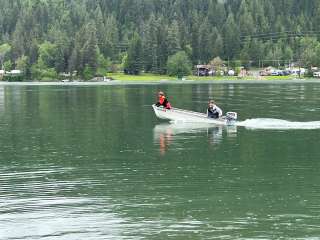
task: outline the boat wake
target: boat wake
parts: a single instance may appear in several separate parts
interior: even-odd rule
[[[248,129],[269,129],[279,130],[302,129],[320,129],[320,121],[316,121],[302,122],[282,120],[283,119],[264,118],[248,119],[244,121],[237,121],[237,113],[233,112],[229,112],[224,118],[214,119],[208,118],[206,114],[202,113],[196,112],[175,108],[168,110],[153,105],[154,111],[157,117],[161,119],[170,120],[173,125],[177,125],[189,123],[182,128],[187,129],[202,128],[206,126],[199,124],[208,124],[208,126],[225,126],[227,129],[231,126],[236,126],[244,127]],[[195,128],[194,124],[198,125]]]
[[[302,122],[295,122],[284,120],[279,119],[263,118],[259,118],[255,119],[248,119],[244,121],[240,122],[239,122],[235,125],[240,126],[250,129],[270,129],[280,130],[301,129],[320,129],[320,121]]]

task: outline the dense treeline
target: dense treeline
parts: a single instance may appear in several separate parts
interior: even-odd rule
[[[54,77],[57,73],[77,71],[79,75],[89,78],[98,73],[103,74],[105,70],[116,71],[121,65],[129,73],[137,73],[142,70],[162,74],[167,72],[167,62],[169,57],[181,51],[185,52],[193,64],[206,63],[218,55],[221,59],[246,64],[250,63],[254,65],[279,63],[285,61],[303,61],[304,65],[320,65],[320,46],[319,42],[320,24],[320,0],[314,0],[54,0],[0,0],[0,60],[7,69],[14,68],[22,69],[29,77],[37,78]]]

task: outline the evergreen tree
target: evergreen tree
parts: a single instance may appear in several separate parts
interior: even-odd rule
[[[236,24],[234,19],[234,15],[231,13],[230,13],[224,26],[224,33],[225,51],[226,57],[231,59],[237,56],[240,47],[239,45],[240,41],[240,37],[237,25]]]
[[[198,64],[200,60],[200,48],[201,48],[199,39],[200,37],[200,30],[199,32],[200,23],[198,14],[195,12],[194,11],[192,17],[193,19],[191,29],[191,38],[192,56],[192,61],[194,64]]]
[[[306,64],[308,66],[313,66],[318,65],[316,64],[320,62],[319,60],[319,56],[317,55],[319,52],[319,42],[314,38],[305,37],[300,40],[300,44],[301,48],[300,50],[301,54],[301,58],[302,62]]]
[[[179,29],[178,22],[175,20],[174,20],[171,25],[168,29],[167,41],[168,45],[168,55],[173,55],[179,51],[180,50],[181,50],[180,44],[179,33]]]
[[[216,43],[210,37],[210,25],[207,18],[201,25],[200,27],[199,46],[199,59],[201,63],[208,63],[209,60],[213,58],[212,53],[210,50],[211,46],[212,46]]]
[[[167,70],[168,51],[168,47],[166,39],[167,39],[167,28],[165,24],[163,23],[165,22],[164,19],[160,19],[160,20],[157,33],[158,45],[157,52],[158,68],[156,72],[157,73],[161,74],[165,74]]]
[[[214,43],[212,55],[212,57],[223,57],[224,55],[224,45],[222,37],[220,34],[218,34]]]
[[[248,36],[252,35],[255,31],[254,27],[254,23],[253,18],[251,14],[248,9],[247,1],[246,0],[242,0],[240,7],[239,16],[240,31],[241,35]]]
[[[250,48],[248,50],[250,60],[252,60],[254,65],[259,66],[259,64],[264,57],[264,46],[262,42],[256,39],[251,39],[250,46]]]
[[[94,13],[94,17],[96,29],[96,33],[97,41],[99,44],[101,49],[105,49],[104,48],[106,45],[106,29],[103,17],[102,11],[99,5],[97,5],[95,10]]]
[[[101,50],[104,55],[109,57],[112,59],[118,60],[119,32],[117,24],[118,24],[116,20],[113,15],[107,17],[104,31],[105,33],[105,38],[104,40],[100,42],[100,39],[99,42],[103,44],[100,45]]]
[[[68,37],[66,33],[61,31],[55,31],[55,37],[53,42],[54,42],[57,48],[56,51],[55,67],[56,71],[60,73],[69,71],[68,70],[68,62],[71,54],[72,44],[71,46],[71,41]]]
[[[11,50],[11,46],[9,44],[5,43],[5,44],[0,45],[0,69],[4,63],[6,56]]]
[[[286,46],[283,51],[283,58],[281,58],[285,61],[292,61],[293,57],[293,51],[290,46]]]
[[[153,72],[157,71],[158,60],[157,51],[158,45],[157,34],[156,36],[157,30],[157,23],[154,15],[151,15],[149,20],[147,21],[146,26],[145,32],[143,40],[144,50],[144,67],[146,72],[148,72],[153,71]]]
[[[96,72],[98,64],[98,51],[99,49],[97,43],[98,43],[97,38],[96,32],[96,28],[94,23],[89,23],[86,28],[86,40],[83,47],[82,52],[82,62],[83,66],[87,67],[88,71],[92,72],[92,77]]]
[[[138,34],[136,33],[135,32],[129,46],[127,58],[125,64],[125,72],[128,74],[132,74],[136,75],[139,74],[142,69],[142,58],[143,54],[142,49],[142,43],[140,38]]]
[[[250,60],[250,46],[251,48],[250,43],[251,39],[249,38],[248,37],[245,41],[244,46],[243,46],[241,51],[240,54],[240,59],[241,59],[243,64],[246,65],[248,65]]]
[[[221,29],[223,25],[223,24],[226,20],[227,16],[225,6],[221,1],[211,1],[209,5],[209,10],[208,15],[210,22],[216,26]]]

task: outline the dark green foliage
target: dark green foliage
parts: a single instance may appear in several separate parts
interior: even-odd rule
[[[173,55],[179,51],[180,50],[181,50],[180,44],[179,33],[179,26],[177,21],[175,20],[174,20],[168,30],[167,40],[168,48],[168,55]]]
[[[239,52],[240,44],[240,36],[239,29],[235,21],[234,16],[231,12],[228,17],[224,26],[224,31],[223,29],[225,41],[225,56],[232,59],[236,57]]]
[[[126,60],[124,64],[124,69],[125,73],[129,74],[138,75],[142,69],[142,59],[143,55],[142,48],[142,43],[140,38],[138,34],[136,33],[134,33],[134,35],[130,43],[130,45],[128,51]]]
[[[23,76],[22,75],[14,76],[7,75],[3,77],[3,81],[14,82],[19,82],[23,80]]]
[[[38,72],[59,73],[73,71],[77,71],[79,76],[87,78],[105,71],[108,64],[99,64],[103,58],[110,59],[110,64],[119,67],[123,56],[127,55],[127,67],[134,72],[166,73],[168,57],[182,50],[186,52],[193,64],[203,64],[218,56],[223,60],[240,61],[258,66],[261,62],[268,65],[292,61],[300,61],[307,66],[320,64],[319,48],[320,28],[320,0],[200,0],[107,0],[0,0],[0,46],[10,46],[10,51],[0,54],[1,63],[11,61],[13,69],[17,67],[17,61],[23,57],[25,75]],[[312,44],[306,47],[306,43]]]
[[[176,77],[181,78],[190,74],[191,74],[192,65],[187,55],[184,51],[180,51],[173,55],[168,58],[167,67],[167,73],[171,76],[178,76]]]
[[[0,68],[4,63],[5,61],[7,56],[10,52],[11,51],[11,47],[10,45],[6,43],[7,44],[4,44],[0,45]]]

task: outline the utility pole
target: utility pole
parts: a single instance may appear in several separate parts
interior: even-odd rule
[[[299,71],[299,75],[298,73],[299,76],[299,79],[301,79],[301,47],[299,44],[298,58]]]
[[[299,42],[299,54],[298,58],[299,56],[299,62],[298,60],[299,64],[299,79],[301,79],[301,39]]]

